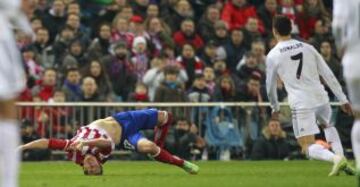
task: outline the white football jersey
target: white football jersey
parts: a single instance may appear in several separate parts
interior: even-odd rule
[[[333,15],[333,20],[332,25],[334,34],[339,43],[343,47],[349,47],[360,44],[360,0],[334,0]]]
[[[14,28],[22,31],[30,36],[34,36],[30,23],[29,23],[27,18],[21,10],[21,0],[0,0],[0,34],[0,40],[4,40],[9,38],[13,39],[13,30]]]
[[[300,109],[313,108],[325,104],[329,102],[328,94],[320,80],[320,75],[330,88],[342,104],[343,103],[348,103],[347,99],[343,92],[339,83],[330,69],[322,57],[316,50],[314,47],[308,44],[294,39],[279,42],[267,55],[266,66],[266,83],[268,96],[272,106],[273,110],[278,111],[279,107],[277,96],[277,78],[279,77],[283,82],[287,91],[289,104],[292,109]]]

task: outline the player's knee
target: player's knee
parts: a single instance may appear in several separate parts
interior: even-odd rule
[[[166,111],[158,111],[158,123],[160,126],[164,124],[165,123],[167,119],[167,115],[168,115]]]
[[[152,154],[156,154],[158,151],[158,146],[154,143],[150,141],[144,141],[139,143],[137,149],[139,150],[137,151],[141,153]]]

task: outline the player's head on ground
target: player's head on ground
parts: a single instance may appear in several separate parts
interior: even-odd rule
[[[286,37],[291,35],[292,28],[292,24],[290,19],[287,17],[283,15],[278,15],[274,17],[273,22],[273,33],[276,38],[282,37]]]
[[[90,154],[86,154],[84,159],[83,162],[83,170],[85,175],[101,175],[103,174],[103,170],[102,165],[95,156]]]

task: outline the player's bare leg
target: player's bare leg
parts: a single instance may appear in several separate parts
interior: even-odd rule
[[[19,161],[19,154],[17,150],[17,147],[19,143],[19,128],[16,119],[15,100],[7,100],[5,101],[0,101],[0,145],[1,143],[0,150],[1,176],[0,180],[1,184],[0,187],[16,187],[18,178],[17,177],[18,173]]]
[[[304,154],[308,155],[309,158],[319,160],[325,161],[333,163],[333,167],[331,173],[330,171],[329,176],[333,176],[338,175],[340,170],[344,169],[347,165],[347,161],[346,161],[345,157],[337,155],[325,148],[321,145],[317,144],[315,144],[315,136],[313,135],[307,135],[309,136],[298,137],[298,142],[301,147]]]
[[[173,121],[173,117],[172,114],[166,111],[158,111],[158,125],[155,127],[154,132],[154,140],[155,144],[162,148],[164,147],[164,144],[166,136],[168,132],[169,128]]]
[[[157,161],[173,165],[183,168],[185,171],[191,174],[197,174],[199,171],[199,167],[196,165],[190,162],[184,160],[180,158],[169,153],[169,152],[155,144],[155,143],[146,139],[142,139],[138,141],[137,146],[137,151],[141,153],[147,154],[154,158]]]

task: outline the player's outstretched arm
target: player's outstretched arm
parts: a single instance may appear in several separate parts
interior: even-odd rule
[[[70,143],[69,149],[76,150],[83,150],[81,149],[85,146],[92,146],[100,148],[114,147],[115,146],[113,142],[111,140],[102,138],[98,138],[96,139],[86,140],[82,140],[76,141],[71,144]]]
[[[56,139],[52,138],[48,139],[42,138],[28,143],[24,145],[19,146],[19,150],[23,150],[36,149],[43,149],[60,150],[67,150],[70,142],[69,140],[60,139]]]
[[[24,150],[35,149],[48,149],[49,141],[49,139],[39,139],[34,141],[33,141],[23,145],[19,146],[19,150],[24,151]]]

